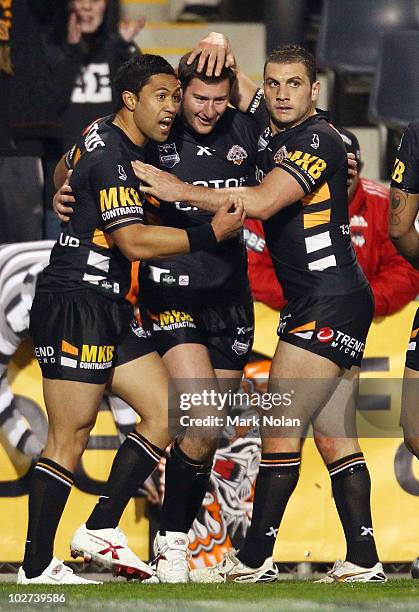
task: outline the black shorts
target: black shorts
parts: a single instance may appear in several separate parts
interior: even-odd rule
[[[112,368],[138,358],[155,350],[148,336],[141,336],[133,319],[133,309],[129,303],[109,300],[88,290],[78,292],[66,293],[36,293],[31,311],[30,332],[35,348],[35,353],[45,378],[77,381],[98,384],[107,383]]]
[[[254,314],[252,302],[241,305],[199,308],[177,304],[173,307],[160,312],[142,311],[142,318],[145,329],[151,331],[154,344],[161,356],[176,345],[195,343],[203,345],[208,348],[213,369],[223,369],[239,371],[246,365],[253,344],[254,330]]]
[[[282,340],[326,358],[343,368],[349,369],[353,366],[360,366],[365,346],[366,339],[373,316],[374,310],[374,302],[369,286],[359,291],[345,296],[310,296],[290,299],[282,311],[277,333]]]
[[[414,319],[411,333],[406,354],[406,359],[405,366],[413,370],[419,371],[419,308],[418,306]]]

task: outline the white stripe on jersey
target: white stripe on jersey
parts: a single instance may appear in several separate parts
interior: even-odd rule
[[[334,255],[329,255],[331,256],[328,256],[312,262],[308,264],[309,269],[313,271],[322,271],[330,267],[336,267],[337,264],[336,259]]]
[[[328,247],[332,245],[331,239],[329,230],[328,231],[305,238],[306,249],[308,254]]]

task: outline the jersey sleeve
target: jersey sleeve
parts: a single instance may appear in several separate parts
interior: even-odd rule
[[[80,159],[82,154],[86,152],[86,136],[91,128],[96,124],[97,127],[99,119],[92,122],[81,131],[83,132],[80,133],[77,141],[65,155],[64,158],[64,162],[68,170],[73,170]]]
[[[398,148],[396,158],[394,164],[392,175],[391,187],[400,189],[415,194],[419,193],[419,121],[415,121],[409,125],[407,129],[403,135]]]
[[[77,145],[73,145],[73,147],[65,154],[64,158],[64,162],[67,169],[68,170],[73,170],[75,166],[80,158],[81,154],[81,150],[80,149]]]
[[[259,131],[264,130],[269,124],[269,114],[266,106],[263,89],[259,88],[255,94],[246,112],[255,118]]]
[[[259,134],[260,131],[257,123],[253,117],[238,111],[238,126],[241,145],[244,146],[248,156],[248,160],[252,168],[256,162],[257,152],[257,146]]]
[[[286,145],[273,150],[273,159],[275,166],[281,168],[290,174],[300,184],[306,195],[312,193],[321,187],[337,171],[347,164],[347,158],[343,142],[327,132],[317,132],[315,128],[312,130],[306,130]]]
[[[92,167],[89,174],[89,186],[99,213],[104,231],[111,233],[117,229],[133,224],[144,223],[144,213],[142,197],[136,187],[139,183],[132,170],[129,160],[116,158],[112,156],[107,156],[103,150],[98,154],[99,159]]]

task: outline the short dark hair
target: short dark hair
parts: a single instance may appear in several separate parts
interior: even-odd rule
[[[167,60],[160,56],[149,54],[136,54],[118,68],[113,84],[115,107],[115,112],[119,111],[123,107],[122,94],[125,91],[129,91],[137,95],[143,87],[147,84],[152,76],[158,74],[167,74],[176,77],[176,73],[174,69]]]
[[[189,65],[186,63],[191,53],[187,53],[180,58],[178,69],[178,77],[181,83],[182,88],[185,90],[192,79],[196,78],[202,81],[202,82],[211,84],[220,82],[229,79],[230,87],[231,88],[236,79],[235,72],[230,68],[224,66],[219,76],[214,75],[210,76],[206,76],[206,66],[204,65],[202,72],[198,72],[197,68],[199,60],[199,56]]]
[[[264,67],[264,74],[268,63],[301,63],[305,66],[311,85],[317,80],[317,71],[315,58],[312,53],[302,46],[295,44],[288,44],[280,47],[271,52],[266,59]]]

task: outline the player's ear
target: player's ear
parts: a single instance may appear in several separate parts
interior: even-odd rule
[[[320,81],[315,81],[312,86],[312,101],[315,102],[317,101],[320,91]]]
[[[132,92],[128,91],[123,91],[122,94],[122,99],[125,107],[131,112],[135,110],[138,100],[137,96]]]

